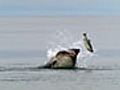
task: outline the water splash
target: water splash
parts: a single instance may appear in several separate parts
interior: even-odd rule
[[[75,39],[74,41],[72,37],[75,35],[72,34],[71,36],[70,32],[69,32],[65,29],[62,31],[60,31],[55,34],[57,35],[54,35],[54,38],[57,39],[53,41],[55,42],[50,42],[49,45],[48,52],[47,50],[47,55],[48,59],[49,59],[54,56],[56,55],[56,53],[62,50],[66,50],[72,48],[79,48],[80,49],[80,53],[78,55],[78,59],[77,57],[78,61],[78,66],[83,67],[87,67],[87,61],[93,60],[91,59],[93,58],[95,54],[93,53],[88,52],[84,46],[82,42],[82,40],[80,37],[79,40],[75,41]],[[73,40],[70,40],[71,39]]]
[[[64,29],[61,31],[62,30],[55,32],[55,35],[53,35],[54,37],[53,36],[54,40],[50,42],[49,43],[47,54],[47,57],[50,58],[56,55],[56,53],[62,50],[67,50],[71,44],[71,42],[69,38],[71,37],[69,32],[65,29]]]
[[[47,57],[50,58],[56,55],[56,53],[62,50],[68,50],[66,48],[59,45],[57,45],[57,46],[53,48],[52,46],[47,52]]]

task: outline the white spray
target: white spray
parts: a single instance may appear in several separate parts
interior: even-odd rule
[[[87,67],[87,61],[92,59],[94,55],[94,54],[87,51],[84,46],[81,39],[77,40],[79,41],[73,42],[69,42],[69,39],[67,35],[66,36],[66,31],[68,35],[68,31],[64,30],[65,31],[57,32],[57,37],[55,34],[56,37],[54,38],[59,39],[57,41],[59,42],[51,42],[49,43],[49,47],[47,53],[47,55],[48,59],[49,59],[54,56],[56,55],[56,53],[62,50],[66,50],[72,48],[79,48],[80,50],[80,54],[79,52],[78,56],[77,60],[78,58],[77,63],[78,61],[77,66],[80,67]],[[62,41],[61,39],[62,36]]]

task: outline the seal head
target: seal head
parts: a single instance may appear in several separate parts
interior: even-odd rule
[[[59,51],[55,56],[50,59],[51,60],[47,62],[45,66],[47,68],[74,68],[75,67],[76,61],[77,56],[80,51],[80,49],[69,49],[67,50]]]

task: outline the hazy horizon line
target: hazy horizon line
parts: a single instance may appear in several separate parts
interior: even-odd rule
[[[30,15],[18,15],[20,16],[16,15],[10,15],[12,16],[9,15],[7,16],[0,16],[0,18],[28,18],[26,17],[31,18],[35,18],[39,17],[46,18],[79,18],[79,17],[81,18],[84,17],[82,18],[87,17],[120,17],[120,15],[32,15],[34,16]]]

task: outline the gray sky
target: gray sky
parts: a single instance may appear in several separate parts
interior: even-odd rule
[[[115,15],[119,16],[120,14],[120,0],[0,0],[0,16],[2,17],[11,16],[15,17],[13,16],[117,16]]]

